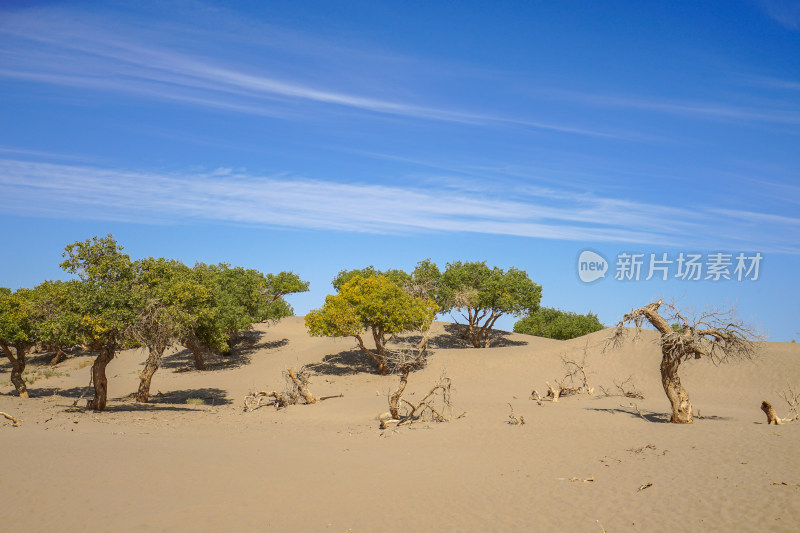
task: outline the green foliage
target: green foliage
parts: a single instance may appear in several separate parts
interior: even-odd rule
[[[512,267],[507,272],[497,267],[489,268],[485,262],[463,262],[448,263],[440,279],[438,297],[444,311],[460,310],[467,321],[466,335],[475,347],[488,346],[491,329],[498,318],[506,313],[516,316],[533,313],[538,309],[542,291],[541,286],[531,281],[526,272]]]
[[[79,333],[83,324],[83,317],[78,311],[77,299],[81,293],[81,282],[76,280],[66,281],[46,281],[35,287],[32,292],[32,297],[35,307],[35,333],[37,341],[50,350],[62,349],[82,342]]]
[[[402,288],[411,280],[411,276],[403,270],[395,269],[391,269],[384,271],[380,271],[371,266],[360,269],[344,270],[340,271],[336,277],[332,280],[332,284],[335,290],[339,292],[344,284],[357,276],[364,278],[368,278],[378,276],[383,276],[389,279]]]
[[[516,322],[514,326],[514,332],[562,340],[568,340],[601,330],[604,328],[595,314],[589,313],[583,315],[551,308],[542,308]]]
[[[203,285],[191,269],[179,261],[160,258],[147,258],[134,262],[134,300],[137,304],[136,317],[128,332],[131,341],[145,346],[160,355],[168,345],[188,334],[212,302],[211,291]]]
[[[203,285],[210,296],[210,301],[198,315],[194,331],[199,341],[213,351],[224,353],[229,351],[231,338],[237,332],[248,328],[255,323],[279,319],[293,314],[293,310],[284,297],[289,294],[307,291],[309,284],[290,271],[266,275],[256,270],[233,267],[227,264],[207,265],[200,263],[193,268],[197,282]]]
[[[111,234],[104,238],[95,237],[68,245],[63,255],[66,259],[61,264],[62,269],[70,273],[77,274],[81,282],[71,294],[72,311],[79,313],[82,318],[78,333],[85,344],[95,349],[103,348],[110,352],[117,350],[122,344],[126,329],[135,320],[138,294],[134,289],[134,268],[129,256],[121,253],[122,247],[117,245]]]
[[[0,344],[6,347],[15,346],[23,346],[27,348],[35,342],[34,323],[35,309],[31,296],[31,290],[21,289],[15,292],[0,292]]]
[[[434,300],[411,296],[399,287],[397,283],[388,276],[380,274],[366,277],[356,274],[340,286],[338,294],[327,296],[324,306],[320,309],[310,311],[306,316],[305,322],[310,334],[314,336],[352,336],[357,340],[361,349],[375,360],[381,373],[385,373],[385,335],[415,330],[424,330],[428,328],[439,309]],[[367,348],[361,336],[370,330],[376,345],[374,352]]]

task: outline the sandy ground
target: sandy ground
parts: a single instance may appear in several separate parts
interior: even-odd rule
[[[421,423],[381,431],[377,417],[388,409],[387,395],[399,378],[370,373],[368,360],[357,352],[353,340],[308,338],[299,316],[261,327],[228,358],[212,361],[212,370],[196,371],[186,351],[172,350],[153,379],[151,404],[138,405],[125,398],[136,390],[145,351],[125,351],[108,366],[111,399],[106,413],[92,413],[72,406],[88,389],[90,356],[75,356],[56,367],[59,375],[39,379],[29,388],[34,398],[19,400],[7,383],[0,386],[0,409],[22,419],[18,428],[0,419],[0,445],[5,463],[0,480],[0,531],[162,531],[189,530],[339,532],[461,531],[465,532],[580,531],[800,531],[800,422],[770,427],[758,406],[766,398],[785,416],[789,409],[777,394],[789,384],[800,390],[800,346],[786,343],[761,343],[758,360],[715,367],[701,360],[683,366],[682,379],[700,416],[692,426],[667,424],[669,408],[658,374],[660,354],[652,333],[611,352],[602,353],[608,330],[565,342],[507,333],[495,349],[468,349],[440,323],[435,324],[432,355],[426,368],[411,375],[406,396],[413,400],[426,392],[445,370],[453,385],[453,414],[464,416],[446,423]],[[243,412],[243,398],[252,391],[283,389],[282,369],[312,364],[311,390],[318,396],[344,394],[321,403]],[[561,355],[581,359],[585,353],[595,394],[574,396],[540,406],[528,397],[564,375]],[[612,383],[630,377],[646,399],[621,397]],[[33,356],[29,369],[46,367],[47,356]],[[510,405],[525,425],[509,425]],[[8,380],[8,363],[0,364],[0,379]],[[188,398],[203,399],[204,405],[187,404]]]

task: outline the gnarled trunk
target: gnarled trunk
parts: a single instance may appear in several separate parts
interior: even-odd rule
[[[663,353],[662,357],[661,370],[662,384],[672,407],[672,416],[670,420],[671,423],[693,423],[693,419],[692,408],[688,394],[682,386],[678,375],[679,359],[672,357],[668,353]]]
[[[189,350],[190,350],[193,355],[196,369],[201,370],[206,370],[207,368],[203,355],[206,350],[205,346],[201,343],[193,332],[180,342]]]
[[[397,420],[400,419],[399,405],[402,394],[407,384],[410,369],[404,368],[402,372],[400,383],[397,390],[391,395],[389,400],[390,408],[390,413],[393,419]]]
[[[9,346],[2,344],[3,351],[10,362],[12,367],[11,370],[10,380],[17,391],[20,398],[29,398],[29,396],[24,379],[22,376],[26,365],[24,348],[15,345],[16,355],[11,352]]]
[[[58,346],[56,346],[52,348],[55,353],[53,359],[48,363],[52,366],[54,366],[66,359],[66,353]]]
[[[92,409],[96,411],[104,411],[107,401],[108,383],[106,375],[106,367],[110,361],[114,358],[115,352],[114,347],[104,346],[101,349],[92,366],[92,377],[95,394],[94,398],[87,402],[87,409]]]
[[[159,367],[163,352],[159,353],[156,349],[151,349],[145,364],[145,367],[140,375],[140,382],[136,396],[136,401],[144,403],[148,402],[149,398],[149,393],[152,377]]]
[[[376,350],[377,354],[368,348],[364,343],[364,339],[361,338],[361,335],[355,335],[355,337],[358,342],[358,347],[361,348],[361,351],[370,356],[378,368],[378,374],[385,375],[387,370],[386,365],[386,351],[383,345],[382,333],[379,334],[373,327],[372,336],[375,340]]]

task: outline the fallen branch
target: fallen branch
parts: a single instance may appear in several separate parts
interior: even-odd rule
[[[21,421],[9,414],[4,412],[0,412],[0,416],[1,415],[12,422],[13,423],[13,427],[18,427],[20,422]]]
[[[343,397],[343,394],[327,396],[316,398],[310,391],[308,387],[308,374],[305,368],[301,368],[297,373],[291,368],[284,371],[284,377],[287,382],[287,387],[283,392],[271,391],[260,391],[247,395],[244,400],[244,411],[246,412],[258,409],[263,406],[273,406],[278,409],[297,404],[301,397],[306,405],[329,399]]]

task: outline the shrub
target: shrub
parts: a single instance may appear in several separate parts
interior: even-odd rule
[[[604,329],[603,325],[595,314],[589,313],[583,315],[552,308],[541,308],[537,311],[532,313],[515,323],[514,332],[562,340],[571,339]]]

